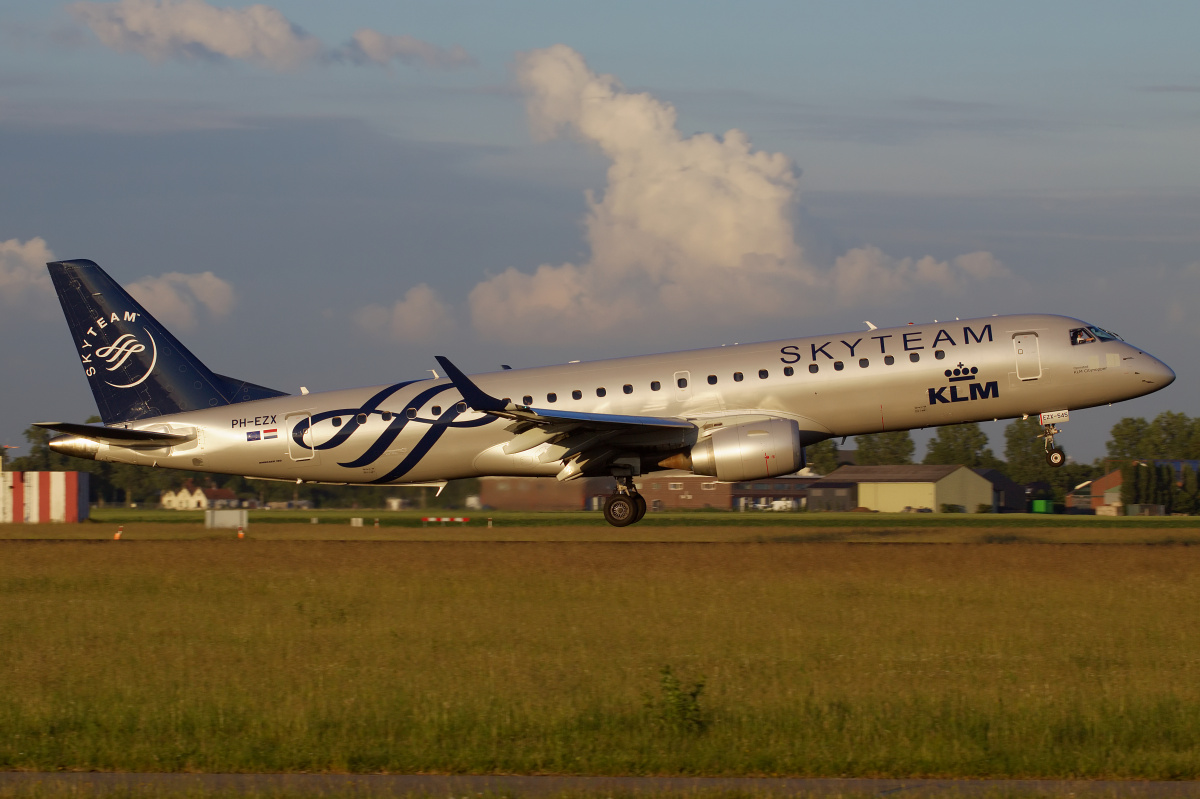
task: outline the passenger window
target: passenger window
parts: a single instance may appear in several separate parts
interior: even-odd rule
[[[809,365],[808,369],[810,373],[817,373],[819,370],[819,365],[815,363]]]
[[[919,362],[920,357],[919,353],[913,353],[909,354],[910,361],[914,363]]]
[[[532,405],[533,399],[532,395],[526,395],[522,397],[524,405],[528,406]]]
[[[794,368],[790,366],[786,366],[783,371],[785,376],[794,376]]]
[[[758,375],[760,379],[765,379],[769,376],[768,370],[764,369],[759,369]]]
[[[622,389],[624,393],[628,395],[633,393],[633,386],[630,384],[625,384]]]
[[[432,416],[437,417],[441,416],[442,410],[441,406],[431,406],[431,412]]]
[[[859,360],[859,364],[860,368],[865,368],[869,366],[869,359],[863,358]]]
[[[941,349],[935,351],[935,358],[940,360],[945,358],[945,352]]]
[[[367,420],[367,414],[363,413],[357,414],[357,422],[360,426],[366,424]]]
[[[741,382],[745,376],[740,371],[733,374],[733,378],[735,382]]]
[[[557,401],[557,394],[552,392],[547,394],[547,403],[553,403]]]
[[[339,427],[342,425],[342,421],[340,417],[334,416],[336,417],[332,417],[332,422],[334,427]]]
[[[650,387],[652,391],[658,391],[661,387],[661,383],[658,381],[651,381]]]
[[[834,367],[836,371],[842,371],[844,368],[844,363],[840,361],[834,361]]]
[[[596,390],[596,397],[606,397],[606,389],[602,387],[598,387]]]
[[[455,407],[456,411],[461,414],[468,412],[468,405],[464,402],[458,402]]]
[[[688,382],[686,378],[679,378],[677,381],[677,386],[682,389],[683,388],[687,388]]]
[[[707,382],[711,385],[717,384],[718,380],[716,375],[709,375],[707,378]]]
[[[411,419],[415,419],[417,415],[416,409],[411,407],[406,409],[406,414],[407,418]]]
[[[381,415],[382,420],[386,422],[390,421],[392,418],[392,413],[387,411],[383,411]]]
[[[893,365],[895,361],[894,356],[890,355],[886,355],[884,359],[885,365]]]
[[[582,392],[579,390],[572,390],[572,398],[579,401],[582,397]]]

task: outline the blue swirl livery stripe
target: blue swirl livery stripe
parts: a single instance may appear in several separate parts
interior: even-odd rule
[[[500,421],[497,417],[485,416],[466,422],[455,421],[460,414],[455,402],[436,419],[417,417],[411,419],[403,412],[394,414],[388,426],[362,454],[352,460],[338,463],[343,468],[360,468],[374,463],[384,456],[400,434],[411,423],[428,425],[429,429],[416,443],[408,455],[385,475],[370,482],[376,484],[393,482],[412,470],[450,428],[474,428]],[[300,447],[308,449],[309,445],[304,440],[304,436],[314,424],[336,417],[349,416],[349,420],[327,441],[310,447],[315,450],[333,450],[346,443],[361,426],[358,421],[359,414],[382,414],[379,405],[400,390],[419,381],[409,381],[390,386],[370,398],[360,408],[347,408],[322,411],[297,424],[291,433],[293,441]],[[422,391],[411,400],[408,407],[421,407],[446,391],[454,390],[454,385],[439,385]]]
[[[500,421],[499,417],[485,416],[466,422],[457,422],[453,421],[459,414],[454,405],[439,417],[429,430],[416,444],[408,455],[392,470],[371,482],[373,484],[389,483],[395,481],[412,470],[433,447],[446,431],[452,428],[469,428],[478,427]]]
[[[329,441],[318,445],[314,443],[311,449],[320,450],[331,449],[341,444],[358,428],[357,415],[361,413],[375,413],[382,402],[400,390],[419,381],[407,381],[392,385],[368,399],[361,408],[341,409],[321,412],[296,425],[292,432],[292,439],[299,447],[307,449],[309,445],[303,441],[304,433],[308,431],[312,424],[337,416],[351,415],[351,421]]]

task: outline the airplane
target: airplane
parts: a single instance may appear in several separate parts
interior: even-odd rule
[[[658,470],[683,470],[731,483],[795,473],[805,466],[804,448],[825,439],[1037,415],[1048,463],[1061,467],[1066,456],[1054,440],[1070,411],[1131,399],[1166,388],[1176,377],[1166,364],[1103,328],[1062,315],[1011,315],[883,328],[812,337],[467,375],[444,356],[435,356],[445,375],[362,388],[292,394],[212,372],[94,262],[83,259],[47,263],[103,424],[35,423],[60,434],[49,442],[51,450],[81,458],[306,483],[389,485],[443,485],[450,479],[486,476],[613,477],[617,486],[604,504],[605,519],[618,528],[640,521],[647,509],[633,478]]]

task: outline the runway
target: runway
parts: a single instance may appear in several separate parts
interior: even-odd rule
[[[680,794],[697,795],[738,792],[760,795],[930,797],[1016,796],[1077,797],[1145,797],[1167,799],[1200,796],[1200,781],[862,779],[822,778],[618,777],[591,776],[287,774],[216,774],[65,772],[0,772],[0,791],[7,793],[20,789],[33,791],[62,790],[100,796],[110,793],[138,794],[234,792],[302,795],[357,794],[372,797],[416,795],[458,796],[485,794],[513,796],[550,796],[568,793]]]

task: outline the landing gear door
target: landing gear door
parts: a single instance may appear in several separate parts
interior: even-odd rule
[[[1016,363],[1016,372],[1018,379],[1023,381],[1036,380],[1042,376],[1038,336],[1035,332],[1028,333],[1018,333],[1013,336],[1014,352]]]
[[[309,411],[289,413],[285,417],[285,428],[287,436],[289,454],[293,462],[313,461],[316,455]]]

